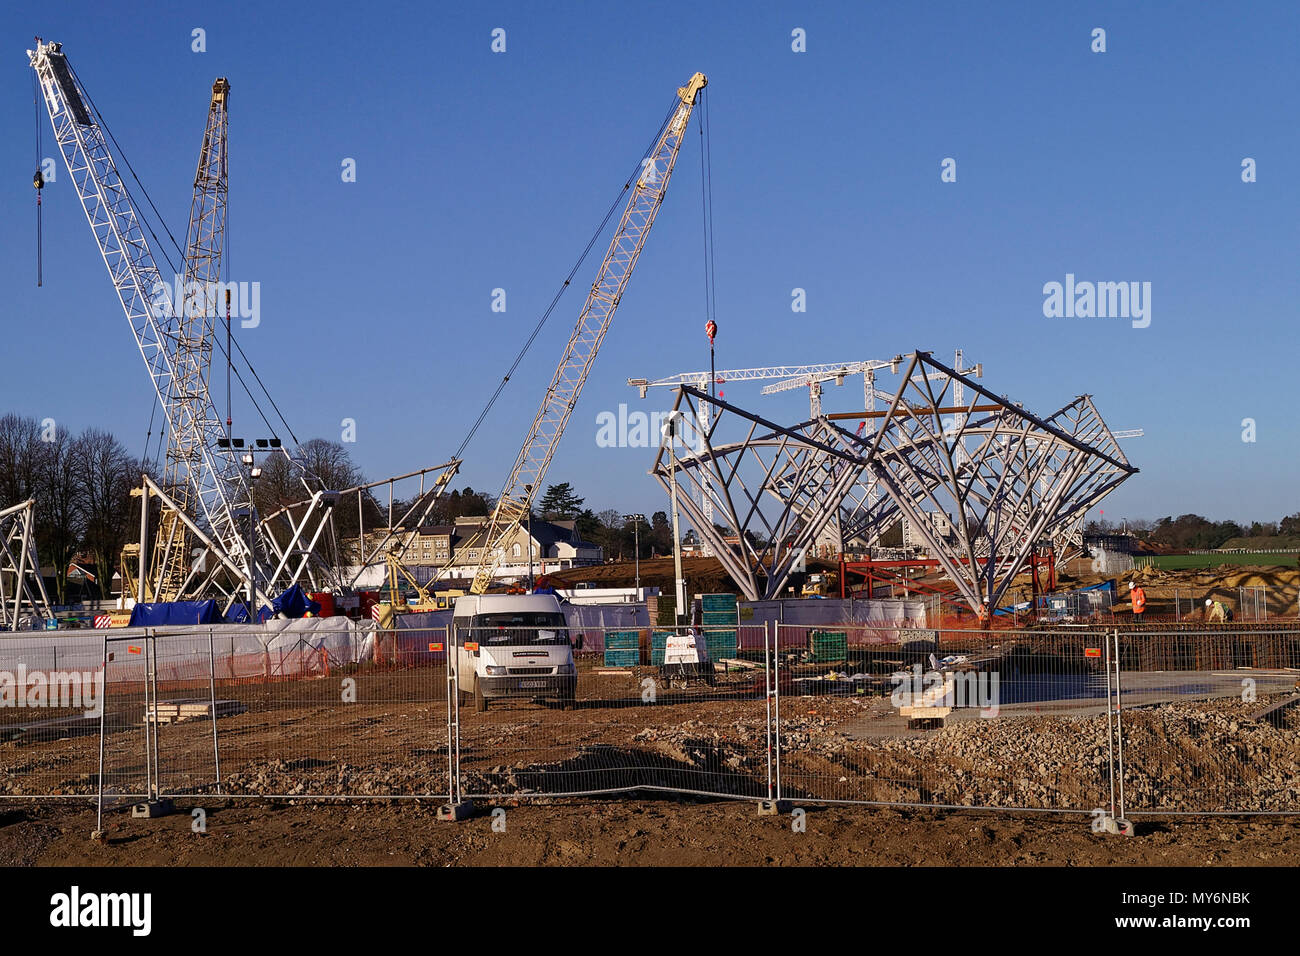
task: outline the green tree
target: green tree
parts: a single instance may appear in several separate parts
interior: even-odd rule
[[[568,481],[548,486],[539,504],[540,515],[546,521],[573,519],[579,516],[583,510],[584,498],[577,496]]]

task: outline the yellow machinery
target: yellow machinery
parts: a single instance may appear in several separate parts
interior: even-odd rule
[[[465,590],[449,590],[438,593],[431,592],[427,586],[421,585],[412,573],[401,563],[398,553],[394,551],[386,554],[390,601],[380,603],[390,603],[396,613],[427,612],[451,608],[455,598],[465,594]],[[413,604],[406,601],[400,585],[402,579],[416,592],[417,598]]]
[[[838,586],[837,575],[833,573],[814,572],[808,575],[802,588],[802,597],[825,597],[831,594],[833,590],[837,590]]]

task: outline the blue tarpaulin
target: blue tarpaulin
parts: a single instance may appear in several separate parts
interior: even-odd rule
[[[288,618],[301,618],[308,614],[319,615],[321,608],[320,604],[310,599],[298,584],[287,589],[274,599],[269,607],[264,605],[258,613],[258,621],[263,622],[280,614]],[[232,606],[224,619],[229,623],[245,623],[248,619],[246,605],[240,603]]]
[[[137,603],[132,610],[129,627],[143,626],[149,627],[221,623],[222,619],[219,614],[214,600],[206,601],[182,602]]]

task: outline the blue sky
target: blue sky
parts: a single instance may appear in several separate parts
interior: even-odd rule
[[[1273,519],[1300,509],[1292,465],[1298,438],[1292,371],[1300,286],[1300,184],[1289,165],[1300,152],[1300,59],[1294,52],[1300,9],[1291,4],[908,4],[904,3],[494,4],[258,4],[133,3],[130,15],[101,4],[8,5],[1,16],[0,151],[0,273],[5,350],[0,409],[111,429],[139,451],[152,407],[150,385],[65,172],[45,192],[45,287],[34,285],[33,102],[25,51],[34,35],[59,40],[178,239],[183,237],[211,79],[231,79],[230,278],[261,283],[261,325],[238,335],[299,437],[339,438],[344,417],[357,421],[354,456],[372,479],[444,460],[455,449],[664,116],[676,89],[697,69],[709,75],[719,368],[861,360],[924,348],[948,362],[956,345],[985,366],[985,384],[1045,414],[1088,391],[1114,428],[1146,428],[1124,447],[1141,472],[1104,503],[1107,518],[1200,512],[1214,518]],[[595,416],[624,402],[645,412],[668,404],[667,391],[643,403],[625,379],[707,368],[698,136],[691,132],[657,223],[551,470],[598,509],[662,510],[667,498],[647,474],[653,450],[597,448]],[[505,478],[597,267],[590,259],[468,453],[460,482],[495,492]],[[1151,282],[1151,327],[1136,330],[1123,318],[1044,318],[1042,286],[1070,273],[1082,280]],[[767,398],[737,384],[726,396],[781,422],[807,417],[803,393]],[[859,388],[827,391],[827,410],[852,410]],[[237,400],[235,432],[263,434]],[[791,289],[806,289],[807,313],[791,313]],[[944,157],[957,160],[957,183],[939,181]],[[1258,182],[1241,182],[1242,158],[1257,160]],[[340,181],[343,158],[357,160],[357,182]],[[1093,28],[1106,29],[1106,53],[1090,52]],[[193,28],[206,29],[207,53],[191,52]],[[792,29],[806,30],[807,53],[791,52]],[[506,289],[507,312],[491,312],[492,289]],[[495,27],[506,29],[506,53],[489,49]],[[1257,441],[1242,442],[1242,419],[1256,420]],[[54,151],[42,107],[45,154]]]

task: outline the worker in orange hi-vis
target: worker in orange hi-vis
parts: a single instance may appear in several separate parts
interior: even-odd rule
[[[1146,605],[1146,596],[1143,588],[1135,581],[1129,584],[1132,611],[1135,623],[1141,621]]]
[[[990,605],[989,599],[985,598],[982,602],[977,612],[979,629],[987,634],[990,627],[991,618]]]

